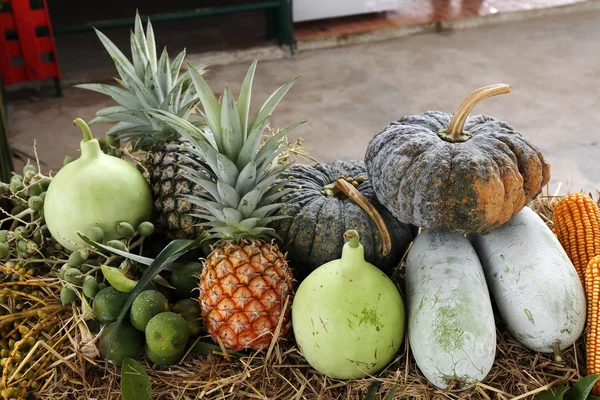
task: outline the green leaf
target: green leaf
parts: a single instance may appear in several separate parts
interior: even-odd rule
[[[293,81],[281,86],[275,91],[271,95],[265,102],[257,114],[254,118],[251,125],[253,129],[258,123],[271,114],[283,97],[292,86],[300,77],[296,77]]]
[[[252,129],[245,143],[244,144],[236,162],[237,166],[241,169],[250,162],[254,160],[264,131],[268,123],[268,116],[260,122],[257,126]]]
[[[172,62],[171,65],[170,70],[172,75],[171,76],[172,81],[176,81],[179,75],[181,68],[182,65],[186,55],[186,50],[184,49],[178,54]]]
[[[221,123],[220,119],[221,115],[221,106],[219,104],[217,99],[205,80],[199,72],[188,62],[188,71],[204,109],[204,112],[207,117],[207,122],[214,137],[218,150],[223,150],[223,144],[221,134]]]
[[[248,231],[256,227],[258,222],[259,222],[259,218],[246,218],[237,225],[238,229],[243,232]]]
[[[187,240],[179,239],[171,241],[159,254],[149,267],[144,272],[138,283],[129,296],[122,308],[115,324],[114,333],[118,331],[127,313],[136,297],[138,296],[156,275],[188,252],[192,250],[200,247],[203,241],[207,239],[207,234],[203,234],[194,240]],[[112,334],[110,338],[106,356],[110,354],[116,335]]]
[[[164,287],[171,289],[177,289],[169,283],[165,278],[160,275],[157,275],[151,280],[155,283]]]
[[[586,400],[596,382],[600,379],[600,374],[593,375],[587,376],[581,379],[576,383],[573,386],[568,392],[565,400]]]
[[[225,221],[224,222],[229,226],[236,226],[241,223],[244,217],[240,212],[233,208],[232,208],[227,207],[223,209],[223,213],[225,217]]]
[[[398,384],[397,382],[392,389],[388,393],[384,399],[385,400],[393,400],[395,394],[397,390]]]
[[[217,189],[220,197],[224,205],[233,208],[237,208],[240,202],[240,198],[238,194],[233,187],[224,182],[219,180],[217,183]]]
[[[194,344],[191,350],[191,354],[197,354],[207,356],[213,355],[222,356],[222,350],[220,346],[214,344],[201,341],[199,341],[195,344]],[[243,353],[239,352],[228,352],[227,354],[236,358],[248,357]]]
[[[146,36],[146,47],[147,55],[148,59],[151,64],[153,73],[157,74],[158,70],[155,37],[153,28],[149,17],[147,23]]]
[[[239,205],[237,208],[238,211],[242,213],[245,217],[249,217],[254,211],[257,207],[261,197],[261,190],[257,188],[249,192],[239,201]]]
[[[141,108],[139,101],[135,96],[128,91],[124,89],[109,85],[103,84],[80,84],[74,86],[76,87],[104,94],[110,96],[114,101],[128,109],[137,110]]]
[[[98,248],[105,250],[122,257],[130,259],[144,265],[151,265],[154,260],[150,258],[144,257],[127,252],[119,250],[115,248],[93,241],[83,234],[79,232],[76,233],[86,242],[92,246]]]
[[[236,185],[237,180],[239,173],[239,171],[237,167],[226,155],[218,153],[217,156],[217,166],[218,168],[214,171],[219,179],[232,187]]]
[[[136,37],[138,27],[137,26],[137,20],[136,22],[136,33],[130,31],[130,46],[132,54],[133,65],[134,65],[136,75],[142,79],[145,75],[146,66],[148,62],[146,55],[141,48],[141,44]]]
[[[240,173],[235,183],[235,188],[238,193],[246,193],[252,189],[256,183],[256,175],[257,173],[256,168],[256,164],[253,162],[249,162]]]
[[[549,390],[544,391],[538,394],[535,398],[535,400],[563,400],[563,396],[565,392],[569,389],[569,387],[563,386],[558,386],[560,387],[553,388]]]
[[[258,56],[250,67],[247,73],[241,86],[240,93],[238,97],[237,105],[237,109],[239,117],[241,127],[244,137],[244,141],[247,137],[248,131],[248,119],[251,101],[251,95],[254,77],[258,60]]]
[[[121,370],[121,391],[123,400],[151,400],[151,385],[148,374],[140,363],[131,358],[125,358],[122,363]]]
[[[587,398],[587,400],[600,400],[600,397],[599,396],[589,395]]]
[[[234,99],[228,86],[226,86],[223,96],[221,114],[221,133],[223,145],[223,153],[232,160],[237,160],[240,151],[241,151],[244,138],[241,129],[241,124]]]
[[[381,384],[381,382],[377,381],[373,382],[372,382],[367,391],[363,400],[375,400],[375,395]]]

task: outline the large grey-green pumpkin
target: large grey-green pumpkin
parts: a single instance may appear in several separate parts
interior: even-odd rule
[[[363,161],[343,161],[337,160],[329,163],[300,164],[293,166],[280,177],[283,181],[288,180],[284,187],[291,191],[281,199],[286,204],[278,211],[278,215],[290,217],[275,222],[273,226],[282,239],[284,247],[292,266],[302,278],[318,267],[329,261],[340,258],[344,243],[343,236],[344,232],[350,229],[358,231],[365,250],[365,260],[387,272],[398,264],[406,249],[416,234],[417,228],[398,221],[378,203],[370,183],[366,177],[366,171]],[[391,241],[391,251],[384,257],[382,249],[382,239],[374,221],[359,205],[333,187],[339,177],[350,178],[346,181],[353,181],[356,188],[371,204],[379,213],[387,228]]]
[[[482,232],[504,224],[519,212],[532,199],[539,194],[550,178],[550,167],[540,150],[506,123],[493,117],[484,115],[469,118],[469,113],[478,102],[490,96],[509,92],[510,86],[500,84],[488,86],[477,90],[465,99],[454,115],[438,111],[432,111],[417,115],[404,117],[385,128],[372,139],[368,146],[365,157],[366,168],[378,200],[400,221],[431,229],[445,229],[458,233]]]

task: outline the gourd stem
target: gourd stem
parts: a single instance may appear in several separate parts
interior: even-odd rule
[[[78,118],[72,122],[76,125],[82,130],[85,142],[86,141],[94,140],[90,129],[86,122],[80,118]]]
[[[469,115],[477,104],[483,100],[497,95],[510,93],[511,86],[504,84],[494,84],[477,89],[464,99],[452,117],[449,126],[443,131],[450,135],[451,139],[456,140],[463,132],[466,121]]]
[[[360,244],[359,238],[360,239],[359,233],[355,230],[350,230],[344,233],[344,238],[349,241],[349,245],[353,248],[357,248]]]
[[[347,196],[365,211],[376,225],[382,241],[382,252],[383,256],[387,256],[391,250],[391,239],[386,225],[380,214],[364,195],[363,195],[351,184],[340,177],[336,182],[334,188],[342,192]]]
[[[553,346],[554,357],[555,361],[560,362],[563,360],[563,356],[562,352],[558,343],[555,343]]]

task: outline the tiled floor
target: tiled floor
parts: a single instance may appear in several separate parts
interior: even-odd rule
[[[439,0],[408,0],[401,3],[400,9],[383,13],[352,16],[347,17],[297,23],[295,31],[297,40],[302,41],[318,40],[337,36],[367,32],[383,29],[425,24],[494,14],[545,8],[583,2],[587,0]]]

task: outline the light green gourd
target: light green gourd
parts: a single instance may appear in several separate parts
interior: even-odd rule
[[[49,186],[44,204],[44,216],[51,235],[64,247],[73,251],[85,246],[85,242],[78,236],[77,231],[89,235],[94,227],[100,227],[104,233],[103,242],[121,238],[117,230],[117,224],[127,222],[135,228],[142,222],[150,220],[152,213],[152,196],[149,186],[140,171],[127,161],[103,153],[97,140],[93,138],[88,126],[83,120],[78,118],[73,122],[82,129],[84,137],[80,144],[81,152],[80,158],[68,164],[59,170]]]
[[[360,244],[358,232],[349,229],[343,236],[349,241],[344,245],[341,258],[324,264],[311,273],[299,286],[292,305],[292,321],[295,338],[301,352],[311,366],[325,375],[339,379],[360,378],[379,371],[391,362],[399,349],[404,337],[405,315],[404,303],[397,288],[390,278],[375,266],[364,260],[364,247]]]

